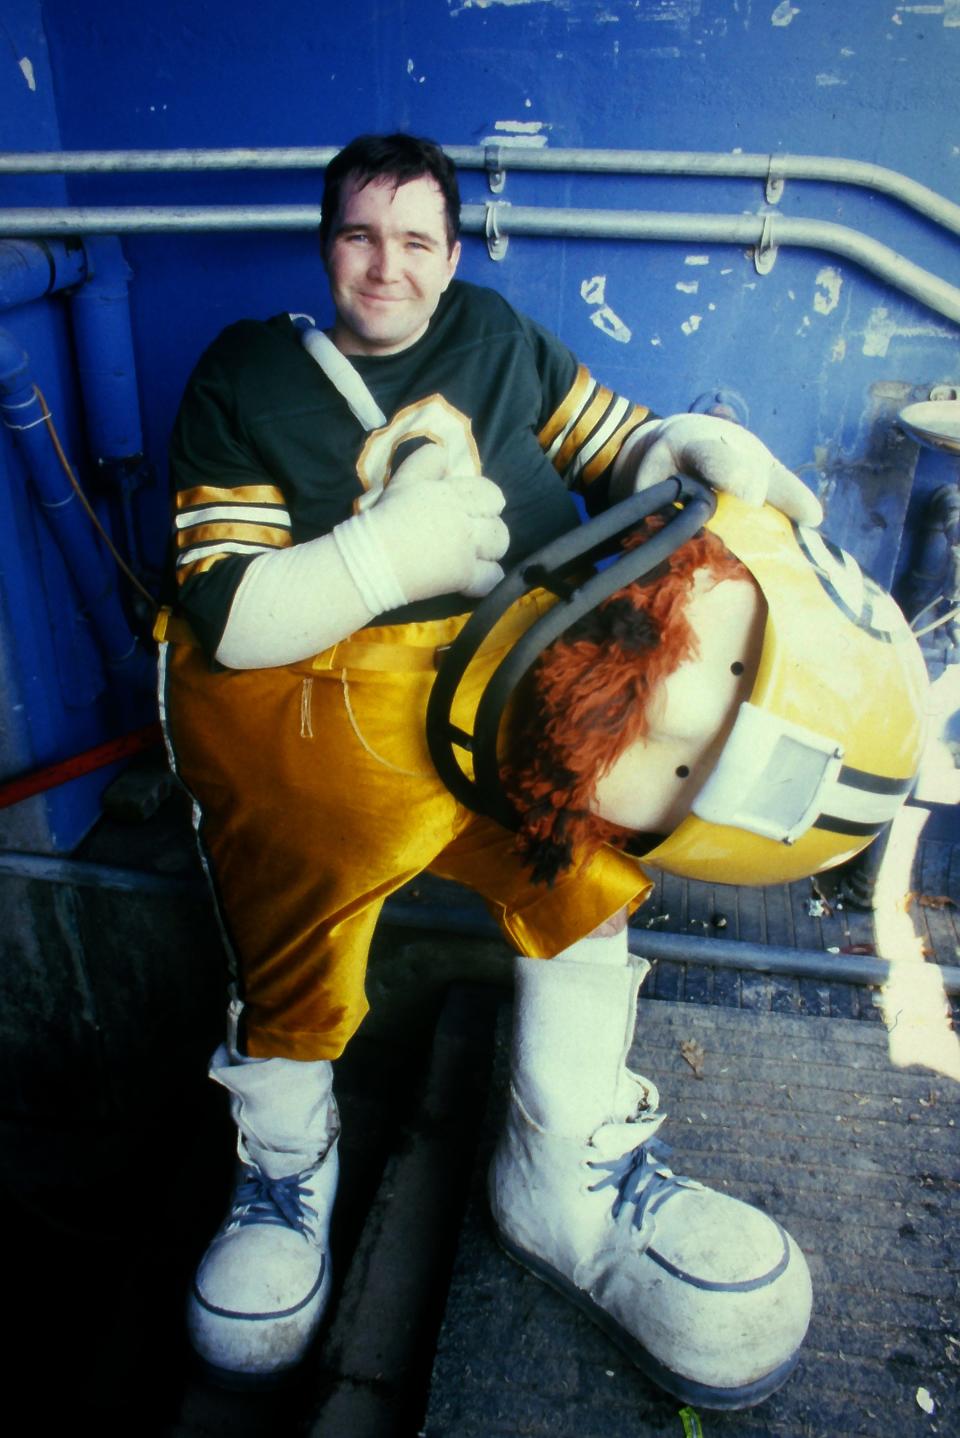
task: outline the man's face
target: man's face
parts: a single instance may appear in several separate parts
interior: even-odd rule
[[[423,176],[398,186],[388,177],[379,178],[358,189],[353,176],[346,179],[324,259],[337,316],[332,335],[337,346],[344,354],[386,355],[405,350],[423,334],[454,273],[460,254],[459,242],[449,249],[442,191],[432,176]]]

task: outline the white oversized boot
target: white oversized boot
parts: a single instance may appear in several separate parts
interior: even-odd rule
[[[641,959],[619,964],[517,959],[511,1094],[507,1121],[490,1170],[490,1200],[500,1239],[510,1254],[569,1297],[605,1329],[653,1381],[687,1402],[714,1409],[745,1408],[761,1401],[783,1383],[795,1365],[811,1314],[811,1284],[805,1259],[791,1237],[771,1218],[746,1204],[673,1173],[660,1159],[664,1148],[653,1138],[661,1123],[655,1087],[623,1066],[633,1035],[638,987],[649,966]],[[591,943],[611,948],[611,940],[587,940],[567,952],[588,952]]]
[[[222,1045],[213,1056],[209,1075],[231,1093],[231,1111],[238,1128],[239,1175],[230,1208],[197,1271],[188,1304],[187,1323],[192,1344],[214,1377],[233,1386],[261,1385],[281,1377],[302,1359],[320,1323],[330,1293],[329,1228],[338,1175],[337,1147],[339,1128],[330,1061],[302,1062],[284,1059],[245,1060]]]

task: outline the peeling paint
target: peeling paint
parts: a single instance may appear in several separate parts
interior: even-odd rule
[[[605,293],[606,275],[597,275],[583,281],[580,288],[581,296],[588,305],[602,305],[605,300]]]
[[[955,338],[955,332],[951,329],[931,324],[909,325],[899,326],[884,306],[877,306],[872,310],[863,334],[864,341],[862,351],[865,356],[878,357],[885,357],[888,352],[891,340],[895,338],[904,338],[911,339],[932,337],[941,338]]]
[[[675,286],[676,290],[688,294],[696,294],[699,289],[699,281],[696,280],[688,282],[677,282]]]
[[[655,335],[651,337],[650,342],[651,346],[656,347],[662,347],[662,340],[659,334],[655,334]]]
[[[680,326],[683,333],[689,336],[694,333],[699,329],[702,322],[702,315],[691,314],[688,320],[684,321]]]
[[[897,326],[885,307],[879,306],[872,311],[865,329],[862,353],[866,356],[885,357],[888,351],[890,342],[896,332]]]
[[[821,72],[816,75],[815,80],[816,85],[821,88],[845,85],[847,82],[842,78],[831,72]]]
[[[920,15],[941,15],[943,19],[943,26],[950,28],[960,26],[960,0],[945,0],[945,3],[935,4],[901,4],[896,7],[897,11],[902,13]],[[895,23],[903,23],[899,14],[892,17]]]
[[[711,262],[709,255],[688,255],[683,258],[686,265],[707,265]]]
[[[545,122],[530,120],[515,120],[503,119],[494,122],[494,132],[483,137],[482,144],[509,147],[541,148],[548,144],[548,136],[545,132],[550,128]],[[528,98],[524,103],[526,107],[530,107],[532,102]]]
[[[815,283],[817,287],[813,299],[814,310],[819,314],[826,315],[832,312],[838,305],[843,281],[840,272],[834,267],[828,266],[821,269],[817,274]]]
[[[593,311],[590,317],[592,323],[605,334],[612,339],[621,343],[628,343],[632,336],[630,329],[624,323],[608,306],[605,305]]]
[[[455,4],[448,0],[451,15],[455,16],[468,9],[478,9],[483,10],[497,6],[502,7],[508,7],[537,4],[554,4],[556,0],[461,0]]]
[[[496,120],[494,125],[495,130],[507,133],[529,135],[537,134],[544,129],[544,122],[531,120]]]
[[[590,315],[591,322],[607,336],[621,343],[628,343],[632,336],[631,330],[605,302],[606,275],[596,275],[582,281],[580,289],[581,298],[589,305],[600,307]]]
[[[771,25],[779,27],[784,27],[790,25],[796,15],[800,13],[799,7],[795,7],[789,0],[781,0],[774,10],[771,15]]]
[[[17,63],[20,69],[23,74],[29,89],[33,92],[37,89],[34,68],[32,62],[28,57],[24,56],[19,59]]]
[[[708,310],[712,312],[716,310],[716,304],[713,302],[708,302]]]
[[[843,336],[839,336],[835,341],[830,352],[830,360],[835,363],[841,362],[845,359],[847,346],[846,340]]]

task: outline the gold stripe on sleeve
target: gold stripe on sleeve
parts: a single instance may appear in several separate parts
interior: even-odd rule
[[[584,468],[579,476],[578,485],[589,485],[603,474],[616,457],[629,435],[649,418],[650,411],[642,406],[635,406],[607,442]]]
[[[582,364],[578,369],[575,379],[566,395],[537,436],[541,448],[547,450],[581,405],[593,382],[590,373]]]
[[[234,540],[263,544],[278,548],[291,547],[292,540],[289,530],[283,527],[250,523],[238,518],[235,522],[221,521],[195,525],[177,532],[177,544],[179,549],[188,550],[199,544],[219,541]]]
[[[286,507],[285,497],[277,487],[272,485],[245,485],[247,486],[226,487],[199,486],[177,492],[176,505],[179,510],[220,503],[275,505]]]
[[[597,394],[572,429],[554,459],[553,463],[558,472],[563,475],[578,451],[589,439],[595,428],[603,419],[615,397],[610,390],[600,385]]]

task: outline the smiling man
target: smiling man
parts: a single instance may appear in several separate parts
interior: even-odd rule
[[[431,176],[422,175],[398,187],[390,177],[378,177],[361,186],[356,176],[349,176],[339,196],[335,220],[324,235],[326,267],[336,316],[331,336],[337,348],[347,355],[388,355],[404,349],[422,337],[442,297],[453,278],[461,252],[440,186]]]
[[[680,469],[816,524],[818,503],[751,435],[723,421],[688,415],[665,420],[598,384],[562,343],[489,290],[457,282],[459,198],[453,166],[431,142],[399,135],[361,137],[327,168],[320,242],[336,315],[327,335],[299,315],[231,325],[202,357],[185,394],[172,443],[178,606],[161,645],[161,691],[171,756],[194,801],[200,842],[236,960],[239,998],[210,1074],[228,1090],[238,1130],[239,1182],[228,1216],[198,1270],[188,1313],[192,1340],[206,1363],[225,1381],[270,1380],[302,1360],[331,1290],[327,1238],[336,1185],[338,1122],[330,1068],[363,1019],[366,954],[384,898],[425,868],[476,888],[519,953],[513,1093],[523,1108],[497,1152],[495,1208],[509,1246],[619,1333],[649,1374],[673,1392],[707,1406],[746,1406],[774,1390],[793,1367],[810,1311],[809,1279],[801,1254],[775,1222],[745,1205],[671,1175],[648,1144],[659,1123],[654,1086],[625,1070],[642,967],[626,955],[625,909],[643,899],[651,884],[634,859],[609,847],[574,862],[550,890],[534,885],[507,830],[466,810],[440,782],[427,751],[424,715],[439,657],[507,567],[579,523],[571,489],[593,510]],[[533,593],[507,612],[474,664],[464,700],[464,726],[498,657],[536,618],[546,601]]]

